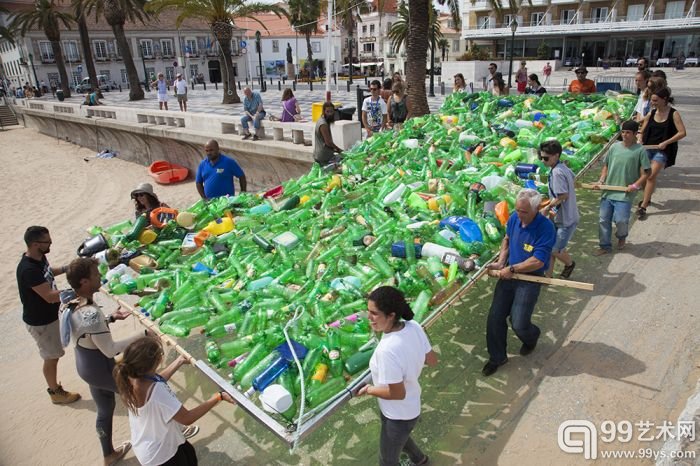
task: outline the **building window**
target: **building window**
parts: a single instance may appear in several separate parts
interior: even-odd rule
[[[102,40],[95,40],[93,42],[95,54],[95,60],[106,60],[108,56],[107,53],[107,46],[106,41]]]
[[[374,24],[370,24],[369,27],[370,36],[374,35],[375,30],[375,26]]]
[[[515,17],[516,16],[509,14],[507,14],[503,16],[503,27],[509,27],[509,26]]]
[[[55,60],[52,48],[51,47],[51,43],[48,41],[39,41],[39,46],[41,57],[42,62],[54,62]]]
[[[630,5],[627,10],[627,21],[639,21],[643,18],[645,5],[643,3],[638,5]]]
[[[165,76],[166,80],[170,82],[174,81],[175,75],[174,67],[166,67],[165,70]]]
[[[459,52],[460,50],[460,40],[458,39],[454,39],[452,42],[452,52]]]
[[[491,27],[490,24],[490,17],[488,16],[482,16],[477,19],[478,29],[487,29]]]
[[[198,52],[197,43],[196,39],[186,39],[185,53],[190,55],[193,56],[197,56]]]
[[[682,18],[683,16],[685,1],[671,1],[666,4],[665,19],[673,19]]]
[[[155,80],[157,77],[156,78],[155,68],[153,67],[147,67],[146,69],[147,79]]]
[[[311,46],[312,44],[312,52],[315,53],[320,53],[321,51],[321,45],[320,41],[312,41]]]
[[[69,62],[76,62],[80,60],[80,58],[76,41],[70,40],[66,41],[63,41],[64,52],[65,56],[65,60]]]
[[[121,82],[124,83],[128,82],[128,77],[127,70],[125,69],[121,69],[120,72],[121,78]]]
[[[447,23],[447,27],[454,30],[455,29],[455,25],[454,20],[450,19]]]
[[[606,7],[601,7],[597,8],[592,9],[591,23],[596,23],[605,22],[608,14],[608,8]]]
[[[570,10],[563,10],[561,13],[561,19],[560,24],[564,25],[568,24],[572,24],[575,20],[576,10],[572,9],[568,9]]]
[[[387,26],[386,33],[387,35],[391,29],[391,28],[393,24],[392,22],[387,22]]]
[[[272,40],[272,49],[273,53],[279,53],[279,40]]]
[[[194,78],[195,77],[197,76],[198,72],[198,65],[196,64],[191,64],[190,67],[190,77]]]
[[[153,56],[153,47],[152,40],[148,39],[143,39],[139,41],[141,55],[145,58],[152,58]]]
[[[173,43],[171,39],[163,39],[160,41],[161,45],[161,49],[163,57],[173,57],[174,55]]]
[[[232,55],[236,56],[240,54],[239,47],[239,38],[235,38],[231,40],[231,55]]]
[[[534,26],[543,24],[544,17],[544,13],[543,12],[539,12],[537,13],[532,13],[531,16],[531,26]]]
[[[110,80],[111,82],[111,74],[110,70],[99,70],[98,74],[101,75],[105,76],[105,80],[109,82]]]
[[[367,31],[367,27],[368,26],[364,25],[362,27],[362,34],[365,35],[366,35]]]
[[[376,45],[372,42],[368,43],[364,43],[363,46],[363,53],[369,54],[373,54],[374,52],[374,45]]]

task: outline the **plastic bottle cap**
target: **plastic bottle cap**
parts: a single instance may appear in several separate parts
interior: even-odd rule
[[[273,384],[265,388],[259,398],[263,409],[268,412],[282,413],[288,410],[292,406],[293,402],[291,394],[281,385],[277,384]]]

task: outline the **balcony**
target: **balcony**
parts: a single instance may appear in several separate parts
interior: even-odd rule
[[[653,30],[658,31],[678,31],[690,28],[700,27],[700,16],[694,16],[670,19],[666,19],[663,15],[654,15],[653,17],[637,18],[629,18],[619,16],[614,19],[610,17],[603,18],[590,16],[581,19],[575,18],[571,23],[557,19],[552,20],[551,24],[541,24],[526,22],[519,25],[516,35],[520,38],[530,36],[539,36],[573,34],[602,34],[616,32],[632,32]],[[478,28],[463,30],[464,39],[492,39],[510,37],[511,33],[509,24],[491,22]]]

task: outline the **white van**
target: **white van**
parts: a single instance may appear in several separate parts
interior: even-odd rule
[[[84,77],[81,81],[76,87],[76,92],[83,93],[88,92],[91,88],[90,79],[89,77]],[[110,83],[108,81],[108,77],[105,75],[97,75],[100,90],[105,91],[110,91],[111,89]]]

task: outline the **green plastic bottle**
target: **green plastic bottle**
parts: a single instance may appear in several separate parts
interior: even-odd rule
[[[336,377],[328,380],[325,383],[313,388],[307,393],[306,398],[308,404],[311,409],[316,408],[340,393],[346,386],[346,382],[344,378],[340,377]]]
[[[240,382],[244,375],[250,371],[254,367],[266,356],[270,353],[269,352],[263,342],[257,344],[252,348],[244,361],[236,365],[233,371],[233,379]],[[228,357],[234,357],[224,353],[224,346],[221,345],[222,354],[224,354]]]
[[[349,357],[345,362],[345,369],[350,375],[354,375],[363,370],[367,368],[370,360],[374,352],[374,348],[364,351],[358,352]]]

